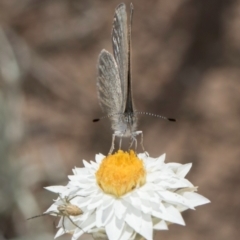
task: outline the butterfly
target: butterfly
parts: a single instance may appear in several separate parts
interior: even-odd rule
[[[113,23],[112,34],[112,40],[113,54],[104,49],[100,53],[97,65],[98,74],[97,81],[97,87],[99,102],[102,109],[107,115],[107,116],[111,121],[111,125],[114,132],[112,136],[112,144],[109,153],[110,155],[114,149],[114,142],[116,136],[120,137],[120,141],[119,148],[121,148],[122,137],[130,137],[131,141],[130,148],[135,141],[135,149],[137,146],[137,141],[136,136],[140,134],[141,136],[141,145],[144,151],[143,142],[143,135],[142,131],[137,130],[137,114],[146,114],[172,121],[176,120],[157,115],[143,112],[137,112],[135,109],[132,97],[132,87],[131,64],[131,33],[133,13],[134,8],[132,2],[130,5],[130,20],[128,25],[127,16],[126,5],[123,2],[116,7]],[[99,119],[94,119],[94,122],[101,120]]]

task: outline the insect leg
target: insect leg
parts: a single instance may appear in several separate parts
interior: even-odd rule
[[[140,142],[143,152],[145,152],[145,150],[143,144],[143,132],[142,131],[138,134],[141,134],[141,142]]]
[[[84,232],[82,228],[80,227],[75,223],[73,221],[70,217],[71,216],[67,216],[70,221],[74,226],[78,228]]]
[[[120,136],[119,143],[119,149],[121,149],[122,141],[122,136]]]
[[[43,216],[51,215],[52,214],[56,214],[58,217],[58,213],[53,211],[45,213],[38,215],[34,216],[27,219],[25,220],[31,220],[29,219],[37,218]]]
[[[68,203],[69,202],[73,199],[77,197],[85,197],[81,195],[76,195],[68,199]]]
[[[114,148],[115,137],[116,135],[114,132],[112,135],[112,142],[111,147],[108,154],[109,155],[113,152]]]
[[[67,233],[66,229],[65,228],[64,222],[65,218],[65,216],[63,216],[62,225],[63,228],[65,233]]]
[[[135,152],[137,149],[137,139],[134,135],[134,139],[133,137],[135,144]]]
[[[130,141],[129,150],[130,150],[133,144],[135,137],[132,135],[130,139]]]

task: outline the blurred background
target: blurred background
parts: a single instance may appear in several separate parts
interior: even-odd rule
[[[56,218],[48,216],[27,221],[28,217],[40,214],[48,208],[56,196],[42,188],[51,185],[65,185],[74,166],[82,167],[82,159],[93,160],[96,153],[107,154],[111,144],[111,131],[109,119],[92,124],[92,119],[103,115],[98,103],[96,91],[96,66],[98,55],[103,48],[112,51],[111,40],[111,32],[114,10],[120,1],[40,0],[0,0],[0,240],[11,239],[53,239],[55,232]],[[239,239],[240,191],[240,16],[240,0],[148,0],[132,0],[135,9],[133,23],[133,87],[136,110],[177,118],[177,123],[167,122],[146,116],[140,116],[139,129],[144,132],[144,147],[154,158],[166,152],[167,162],[194,163],[188,179],[199,187],[199,193],[210,199],[212,203],[183,213],[187,226],[171,225],[169,231],[159,232],[154,239],[215,239],[220,240],[231,239]],[[67,234],[58,239],[71,239]],[[92,239],[89,235],[81,239]],[[125,1],[129,9],[129,1]]]

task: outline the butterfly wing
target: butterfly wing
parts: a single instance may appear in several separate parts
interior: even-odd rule
[[[119,71],[119,75],[121,83],[122,99],[121,112],[123,113],[125,110],[127,97],[128,85],[128,80],[127,82],[128,76],[128,60],[129,62],[128,55],[128,35],[127,18],[126,7],[124,3],[120,3],[117,7],[115,11],[114,19],[113,23],[112,36],[113,54]]]
[[[122,96],[121,85],[118,68],[114,58],[112,54],[107,51],[103,49],[100,54],[99,57],[97,66],[98,70],[97,86],[100,106],[101,106],[102,110],[109,116],[112,121],[112,128],[115,129],[114,126],[119,118],[119,113],[122,113]]]

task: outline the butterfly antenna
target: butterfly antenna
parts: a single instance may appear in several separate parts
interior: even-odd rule
[[[108,115],[104,116],[102,116],[102,117],[91,120],[94,122],[97,122],[101,120],[109,117]]]
[[[121,115],[124,113],[113,113],[115,114],[111,114],[103,116],[99,118],[97,118],[92,120],[93,122],[97,122],[103,119],[112,117],[113,116],[117,115]]]
[[[136,112],[136,114],[147,115],[154,117],[163,119],[164,120],[173,121],[171,122],[176,122],[176,119],[172,118],[170,118],[163,116],[151,113],[147,112]]]

